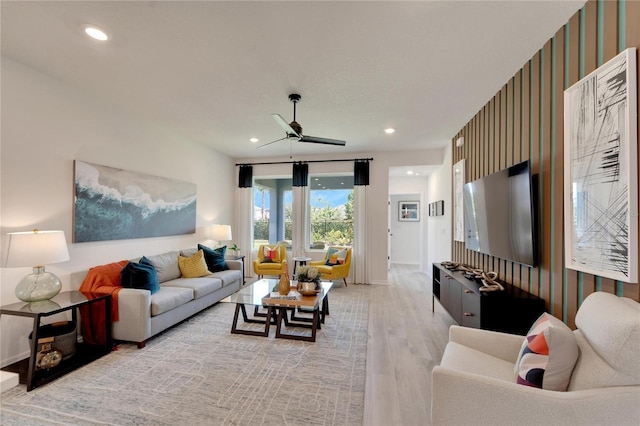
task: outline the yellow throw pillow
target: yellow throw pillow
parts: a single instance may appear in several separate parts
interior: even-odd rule
[[[205,276],[211,273],[208,271],[206,262],[204,258],[204,254],[203,250],[199,250],[196,254],[190,257],[179,256],[178,261],[179,267],[183,278],[193,278]]]

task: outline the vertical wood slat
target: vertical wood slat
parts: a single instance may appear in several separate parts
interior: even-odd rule
[[[521,133],[521,89],[522,69],[519,70],[514,79],[513,120],[513,164],[521,162]],[[513,284],[520,288],[521,285],[521,276],[522,266],[519,264],[514,264],[513,280]]]
[[[489,149],[489,153],[488,174],[495,173],[495,97],[490,100],[489,105],[488,118],[489,134],[488,145]],[[493,257],[487,255],[485,259],[486,263],[485,266],[486,270],[493,271],[494,269]]]
[[[602,50],[603,48],[602,57],[603,63],[607,62],[617,54],[618,36],[618,13],[617,2],[613,1],[606,1],[601,3],[603,10],[599,12],[603,14],[603,28],[601,29],[603,37]],[[602,277],[601,280],[601,290],[609,293],[616,294],[616,287],[615,280]]]
[[[585,28],[583,32],[584,36],[584,46],[585,44],[583,63],[584,61],[584,75],[580,77],[586,76],[597,68],[597,1],[586,2],[584,9],[584,20]],[[596,283],[596,276],[591,274],[583,273],[583,290],[581,295],[581,300],[597,290]]]
[[[574,84],[579,80],[579,43],[580,17],[578,12],[569,21],[569,38],[568,47],[569,51],[564,53],[568,56],[568,77],[567,88]],[[579,274],[573,270],[566,270],[567,277],[566,284],[565,310],[563,314],[567,324],[570,328],[575,328],[574,318],[578,307],[578,278]],[[566,262],[563,262],[563,266],[566,268]]]
[[[507,87],[505,84],[500,91],[500,119],[499,123],[500,135],[499,165],[498,170],[503,170],[506,166],[506,109]],[[506,281],[506,275],[507,267],[509,262],[503,259],[499,259],[498,268],[499,276]]]
[[[551,58],[552,42],[550,39],[544,46],[542,52],[541,87],[541,142],[540,173],[542,177],[541,193],[542,205],[541,213],[543,217],[542,228],[542,259],[540,267],[540,280],[541,296],[547,300],[547,307],[551,302],[551,245],[554,237],[551,227],[552,218],[551,201],[551,125]]]
[[[539,50],[532,58],[530,71],[531,77],[530,93],[531,107],[530,114],[531,118],[530,127],[531,138],[530,143],[530,151],[531,169],[533,174],[538,176],[538,182],[542,184],[542,176],[540,176],[540,71],[541,53]],[[540,290],[539,286],[540,280],[540,268],[531,268],[530,287],[530,292],[535,295],[540,295]],[[540,230],[543,225],[543,216],[538,219],[538,225]],[[540,213],[543,205],[538,205],[537,209]],[[539,185],[539,192],[542,193],[541,185]],[[535,201],[539,203],[540,197]]]
[[[554,225],[553,256],[553,308],[553,314],[561,320],[563,316],[564,297],[563,248],[564,241],[563,210],[564,189],[563,185],[564,173],[564,147],[563,140],[564,102],[564,86],[565,31],[563,26],[555,35],[555,59],[554,63],[555,83],[554,91],[555,111],[555,131],[554,135],[555,141],[552,153],[554,164],[552,171],[554,175],[554,184],[552,185],[554,205],[553,216]]]
[[[638,19],[640,16],[640,2],[636,1],[626,1],[626,23],[625,27],[626,31],[625,37],[626,41],[626,47],[636,47],[636,49],[640,50],[640,25],[638,25]],[[623,295],[640,302],[640,284],[625,284],[623,287]],[[637,50],[636,55],[636,73],[640,72],[640,55]],[[637,99],[640,99],[640,82],[637,81]],[[640,129],[640,114],[638,114],[638,120],[636,129]],[[636,216],[635,220],[639,220],[638,229],[640,229],[640,216]],[[640,164],[640,149],[638,149],[638,164]],[[638,183],[640,189],[640,172],[638,175],[639,182]]]
[[[530,157],[530,91],[530,70],[531,66],[530,62],[527,62],[522,69],[522,75],[521,124],[521,161],[528,160]],[[522,288],[528,291],[530,287],[531,268],[525,266],[521,266],[521,288]]]
[[[513,101],[514,78],[511,78],[506,85],[506,117],[505,126],[506,130],[505,147],[506,162],[505,166],[509,166],[513,165],[513,114],[514,110]],[[514,262],[508,261],[506,265],[507,269],[506,268],[505,280],[510,283],[512,283],[514,279],[514,270],[516,263]]]

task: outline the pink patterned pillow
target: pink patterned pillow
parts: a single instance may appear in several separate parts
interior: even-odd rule
[[[543,313],[530,329],[524,341],[518,358],[515,367],[516,380],[518,384],[556,391],[566,391],[570,381],[572,372],[579,355],[579,349],[574,334],[566,324],[548,313]]]

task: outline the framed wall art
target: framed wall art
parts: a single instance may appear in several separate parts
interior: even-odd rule
[[[74,224],[73,242],[82,242],[142,238],[195,233],[196,223],[196,185],[192,183],[99,165],[75,160],[75,180]]]
[[[564,146],[565,262],[568,268],[630,283],[638,283],[638,196],[637,177],[638,167],[637,144],[637,98],[636,49],[630,47],[569,88],[564,93]]]
[[[420,220],[420,201],[398,201],[398,221],[414,221],[416,222]]]
[[[465,159],[462,159],[453,166],[453,182],[454,186],[453,203],[454,229],[454,241],[464,242],[464,221],[463,198],[463,187],[465,183]]]

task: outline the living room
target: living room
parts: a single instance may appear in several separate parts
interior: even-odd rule
[[[545,43],[568,22],[598,22],[598,11],[604,2],[586,2],[589,15],[596,9],[596,17],[581,18],[582,1],[566,8],[553,27],[530,52],[504,72],[504,77],[463,117],[458,117],[453,131],[431,144],[412,142],[413,148],[394,149],[402,131],[399,118],[391,149],[363,143],[358,151],[342,151],[334,147],[308,147],[287,141],[276,142],[273,152],[250,143],[247,121],[256,120],[276,128],[273,140],[281,134],[269,114],[276,112],[291,120],[291,106],[286,95],[298,89],[304,96],[298,107],[299,120],[312,135],[347,138],[338,131],[308,124],[317,112],[313,97],[320,96],[321,89],[307,87],[310,83],[302,76],[295,80],[288,75],[274,88],[264,89],[266,93],[279,93],[269,109],[248,114],[230,99],[239,98],[248,106],[254,102],[262,104],[268,96],[259,91],[239,93],[230,80],[219,92],[220,99],[195,97],[183,101],[197,104],[211,116],[228,108],[238,117],[229,133],[241,131],[242,141],[217,136],[218,129],[204,128],[190,116],[151,115],[144,108],[149,101],[168,107],[186,87],[187,74],[178,81],[158,81],[135,92],[128,92],[126,78],[119,86],[118,79],[136,68],[130,58],[114,56],[112,52],[86,50],[86,64],[109,63],[113,81],[108,84],[110,96],[94,86],[101,84],[88,74],[82,79],[66,82],[48,56],[66,57],[63,45],[52,51],[38,51],[28,63],[16,53],[22,49],[32,51],[29,38],[17,39],[20,20],[10,14],[21,5],[2,3],[2,167],[1,178],[2,305],[15,302],[14,287],[29,269],[4,267],[9,233],[34,229],[64,229],[67,238],[70,261],[46,267],[63,281],[63,291],[70,290],[70,274],[100,264],[181,249],[207,240],[210,224],[231,224],[235,234],[239,230],[236,194],[238,169],[235,163],[287,162],[292,160],[319,161],[371,157],[367,221],[368,239],[367,285],[390,286],[392,279],[387,272],[388,168],[422,164],[437,167],[429,181],[428,202],[444,199],[445,211],[442,222],[451,223],[453,197],[450,180],[454,163],[464,158],[474,165],[469,180],[507,166],[507,161],[484,168],[485,161],[473,150],[475,114],[488,108],[484,104],[498,92],[499,96],[522,66],[541,57],[536,49],[543,49],[544,65],[551,65],[550,50]],[[73,243],[73,175],[75,159],[194,183],[198,186],[196,234],[165,237],[81,243]],[[526,288],[543,297],[554,314],[572,327],[577,308],[588,294],[600,290],[640,300],[638,285],[569,272],[562,266],[561,231],[545,229],[542,268],[535,268],[535,283],[527,272]],[[449,259],[472,264],[480,260],[453,239],[452,225],[432,230],[433,218],[427,232],[427,271],[432,263]],[[0,363],[3,367],[24,357],[29,351],[27,336],[31,327],[24,319],[1,316]],[[638,2],[620,2],[626,28],[625,47],[640,47],[637,28]],[[170,67],[181,62],[191,69],[203,64],[212,52],[202,50],[200,58],[170,57],[160,52],[152,56],[154,68]],[[343,103],[340,93],[349,85],[358,85],[358,77],[341,75],[344,70],[336,70],[333,78],[340,81],[324,102]],[[310,173],[352,173],[352,162],[335,163],[310,163]],[[254,166],[254,176],[281,176],[290,173],[291,164]],[[551,146],[543,141],[536,154],[540,172],[551,173]],[[406,121],[421,121],[420,104],[395,113],[407,115]],[[219,152],[202,141],[221,138],[232,154]],[[502,278],[513,281],[515,264],[505,262],[499,266]],[[152,2],[137,5],[139,15],[152,14],[158,6]],[[28,12],[34,21],[29,27],[46,20],[46,10]],[[256,64],[247,64],[241,78],[252,79]],[[583,49],[597,58],[597,42],[589,41]],[[550,109],[543,111],[544,125],[536,129],[550,129]],[[556,225],[562,221],[561,200],[553,212]],[[279,73],[268,64],[261,64],[271,80]],[[360,90],[374,91],[381,82],[374,80]],[[339,118],[327,111],[330,123],[334,119],[339,130],[344,127]],[[64,31],[71,31],[70,19],[59,19]],[[293,39],[298,25],[284,22]],[[115,51],[125,41],[114,34]],[[452,96],[464,103],[464,89]],[[357,119],[360,113],[353,102],[351,111]],[[138,50],[149,49],[152,44],[135,46]],[[460,136],[468,142],[456,148]],[[555,172],[556,186],[563,177]],[[384,82],[396,80],[394,76],[385,76]],[[83,11],[86,20],[91,19],[88,9]],[[262,143],[273,138],[259,135]],[[86,48],[90,41],[76,41]],[[543,184],[551,185],[550,173]],[[365,98],[360,104],[370,103],[372,98]],[[423,220],[429,220],[423,205]],[[549,98],[539,102],[550,106]],[[449,117],[435,117],[442,123]],[[71,10],[63,8],[62,17]],[[324,49],[316,54],[329,55]],[[404,85],[397,93],[408,90]],[[175,129],[190,129],[182,133]]]

